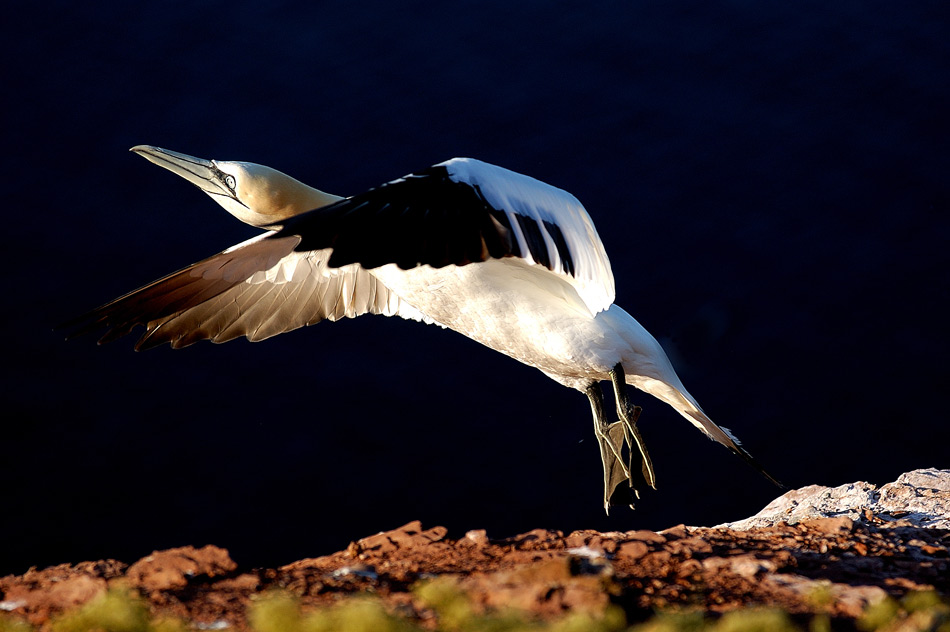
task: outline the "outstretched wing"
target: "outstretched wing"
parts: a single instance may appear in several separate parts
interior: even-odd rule
[[[147,349],[166,342],[177,348],[205,339],[223,342],[242,336],[257,341],[325,319],[334,320],[368,313],[399,316],[429,322],[423,315],[393,294],[371,274],[358,266],[328,267],[329,251],[297,253],[292,250],[299,237],[274,238],[272,233],[265,233],[153,282],[62,325],[72,337],[91,332],[104,326],[109,328],[99,341],[102,345],[127,334],[140,324],[147,328],[135,349]]]
[[[393,263],[404,269],[427,265],[434,267],[475,264],[493,258],[518,257],[530,265],[544,268],[570,282],[593,314],[604,310],[614,301],[614,282],[603,246],[584,207],[572,195],[528,177],[471,159],[454,159],[339,202],[289,218],[281,226],[142,287],[64,325],[75,336],[104,326],[109,327],[100,344],[125,335],[138,325],[147,327],[136,348],[147,348],[166,342],[177,348],[205,338],[219,343],[241,336],[259,340],[325,319],[334,320],[368,313],[391,315],[432,322],[373,276],[371,269]]]
[[[166,317],[147,322],[145,333],[136,344],[136,350],[143,350],[169,342],[173,348],[180,348],[206,338],[218,344],[244,335],[253,342],[324,320],[334,321],[346,317],[354,317],[366,314],[397,315],[410,319],[431,322],[417,310],[404,302],[368,271],[357,265],[328,268],[329,250],[287,254],[274,268],[259,272],[210,299]]]

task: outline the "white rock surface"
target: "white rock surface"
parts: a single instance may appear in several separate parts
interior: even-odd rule
[[[740,530],[769,526],[784,522],[791,524],[810,519],[845,516],[854,520],[864,520],[869,515],[888,521],[904,520],[917,527],[950,529],[950,471],[931,468],[913,471],[903,474],[895,481],[879,487],[867,482],[856,482],[832,488],[818,485],[812,485],[788,492],[773,501],[757,514],[747,519],[716,526]]]

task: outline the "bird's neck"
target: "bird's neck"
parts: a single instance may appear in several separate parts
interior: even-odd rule
[[[274,205],[269,215],[273,221],[281,221],[302,213],[332,204],[345,198],[327,193],[294,180],[295,186],[285,186],[276,197]]]
[[[287,175],[275,170],[269,170],[265,177],[261,177],[254,182],[249,194],[242,196],[242,200],[247,206],[240,214],[234,213],[242,221],[259,227],[272,226],[299,214],[335,203],[344,198],[312,188]]]

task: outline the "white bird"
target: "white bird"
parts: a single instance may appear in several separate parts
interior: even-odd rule
[[[394,315],[447,327],[539,370],[559,383],[585,393],[590,400],[604,472],[604,505],[629,504],[641,482],[655,488],[654,468],[636,424],[641,409],[628,401],[627,384],[666,402],[709,437],[721,443],[779,485],[741,446],[729,430],[714,423],[685,389],[660,345],[631,315],[613,303],[616,291],[609,261],[591,218],[576,197],[532,178],[473,159],[455,158],[346,199],[319,191],[269,167],[245,162],[206,160],[151,146],[137,146],[131,150],[192,182],[239,219],[266,232],[144,286],[66,324],[75,336],[103,326],[109,327],[99,344],[121,337],[140,324],[146,328],[135,349],[145,349],[167,342],[176,349],[203,339],[221,343],[244,335],[253,342],[320,321],[370,314]],[[600,381],[612,381],[620,421],[607,423]],[[632,468],[632,455],[638,454],[639,471]]]

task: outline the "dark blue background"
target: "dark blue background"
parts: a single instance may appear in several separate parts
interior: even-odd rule
[[[142,142],[206,157],[266,163],[327,191],[347,195],[453,156],[474,156],[536,177],[578,195],[598,225],[617,278],[617,301],[662,341],[687,386],[715,421],[732,429],[772,472],[792,485],[891,480],[909,468],[948,466],[946,305],[950,238],[950,37],[946,2],[835,2],[593,2],[365,3],[190,1],[95,7],[53,2],[5,19],[0,47],[4,61],[3,201],[5,233],[3,409],[0,449],[0,572],[22,572],[29,566],[105,557],[133,560],[157,548],[216,542],[243,564],[274,565],[339,549],[350,540],[418,518],[460,532],[480,527],[499,537],[538,527],[624,529],[715,523],[754,514],[778,491],[660,402],[642,395],[642,426],[657,468],[659,492],[648,494],[636,511],[602,515],[599,461],[586,398],[457,334],[397,319],[371,317],[310,327],[256,345],[244,341],[134,354],[131,338],[100,348],[91,337],[65,343],[51,325],[254,234],[193,187],[126,151]]]

